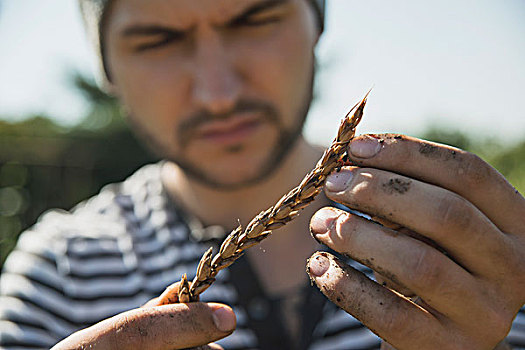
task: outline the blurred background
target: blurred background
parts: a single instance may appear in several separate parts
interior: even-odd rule
[[[521,193],[525,192],[525,23],[525,2],[521,0],[444,0],[437,2],[423,2],[415,0],[381,1],[328,0],[326,29],[317,50],[319,62],[315,99],[306,127],[307,137],[317,143],[328,144],[334,135],[341,117],[370,87],[374,88],[360,132],[398,132],[454,145],[477,153],[502,172]],[[0,267],[21,231],[33,224],[44,211],[51,208],[68,209],[97,192],[104,184],[121,180],[145,163],[155,161],[136,141],[125,125],[120,108],[113,99],[98,88],[96,58],[84,33],[76,0],[0,0]]]

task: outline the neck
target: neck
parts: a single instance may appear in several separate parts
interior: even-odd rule
[[[315,165],[322,153],[322,149],[311,145],[300,138],[278,168],[265,180],[246,188],[229,191],[218,191],[191,180],[174,163],[167,163],[163,169],[163,181],[169,193],[189,212],[205,225],[221,225],[228,231],[237,226],[237,218],[245,226],[257,214],[273,205],[286,193],[299,184],[302,179]],[[309,235],[309,220],[315,211],[329,202],[324,195],[320,195],[319,199],[303,210],[299,217],[284,227],[279,229],[277,234],[259,244],[258,249],[250,249],[247,254],[264,289],[269,295],[285,295],[291,290],[298,291],[307,281],[306,274],[297,273],[304,270],[304,265],[307,258],[319,246]]]
[[[228,229],[235,227],[238,219],[245,225],[257,214],[276,203],[280,197],[298,184],[306,173],[311,170],[322,153],[321,149],[308,143],[301,137],[295,144],[293,148],[283,160],[280,166],[267,178],[257,183],[247,187],[228,191],[215,189],[193,180],[188,176],[175,164],[170,162],[166,163],[162,171],[163,181],[169,193],[188,211],[206,225],[220,225]]]

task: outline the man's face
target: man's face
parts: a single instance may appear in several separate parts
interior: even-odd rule
[[[114,89],[129,111],[131,123],[157,152],[176,163],[197,180],[218,187],[231,188],[251,183],[270,173],[278,164],[300,132],[311,99],[314,59],[313,50],[318,37],[318,31],[311,5],[303,0],[114,0],[105,25],[105,54]]]

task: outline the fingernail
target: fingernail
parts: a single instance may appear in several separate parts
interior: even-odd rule
[[[349,185],[353,177],[353,172],[349,169],[343,169],[339,172],[333,173],[327,177],[325,187],[328,191],[333,192],[339,192],[345,190]]]
[[[328,232],[332,229],[336,222],[339,215],[340,214],[329,208],[324,208],[315,213],[311,220],[310,225],[310,229],[312,234],[316,235],[323,234]]]
[[[381,144],[378,139],[367,135],[366,135],[353,140],[350,144],[349,148],[352,155],[358,158],[371,158],[375,156],[379,152],[381,148]]]
[[[224,307],[214,310],[212,314],[213,321],[215,325],[218,330],[224,332],[228,332],[232,331],[235,327],[236,323],[236,319],[234,314],[232,310]]]
[[[330,265],[330,261],[328,258],[321,254],[317,254],[316,256],[309,260],[309,274],[312,276],[316,277],[320,277],[324,274],[325,274],[328,269]]]

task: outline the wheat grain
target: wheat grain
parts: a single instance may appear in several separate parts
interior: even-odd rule
[[[214,282],[218,272],[234,263],[243,253],[247,249],[257,244],[270,235],[272,231],[285,225],[299,215],[299,211],[309,205],[321,191],[327,176],[335,169],[342,166],[347,158],[347,146],[355,135],[355,130],[362,118],[369,91],[362,100],[353,107],[341,121],[336,138],[325,152],[313,170],[306,175],[299,185],[283,196],[275,205],[260,213],[252,219],[245,229],[240,225],[227,236],[219,249],[218,253],[213,257],[212,247],[204,254],[199,263],[195,277],[190,285],[185,274],[178,284],[171,285],[159,298],[159,305],[168,304],[176,302],[190,302],[199,300],[199,295],[207,289]]]

